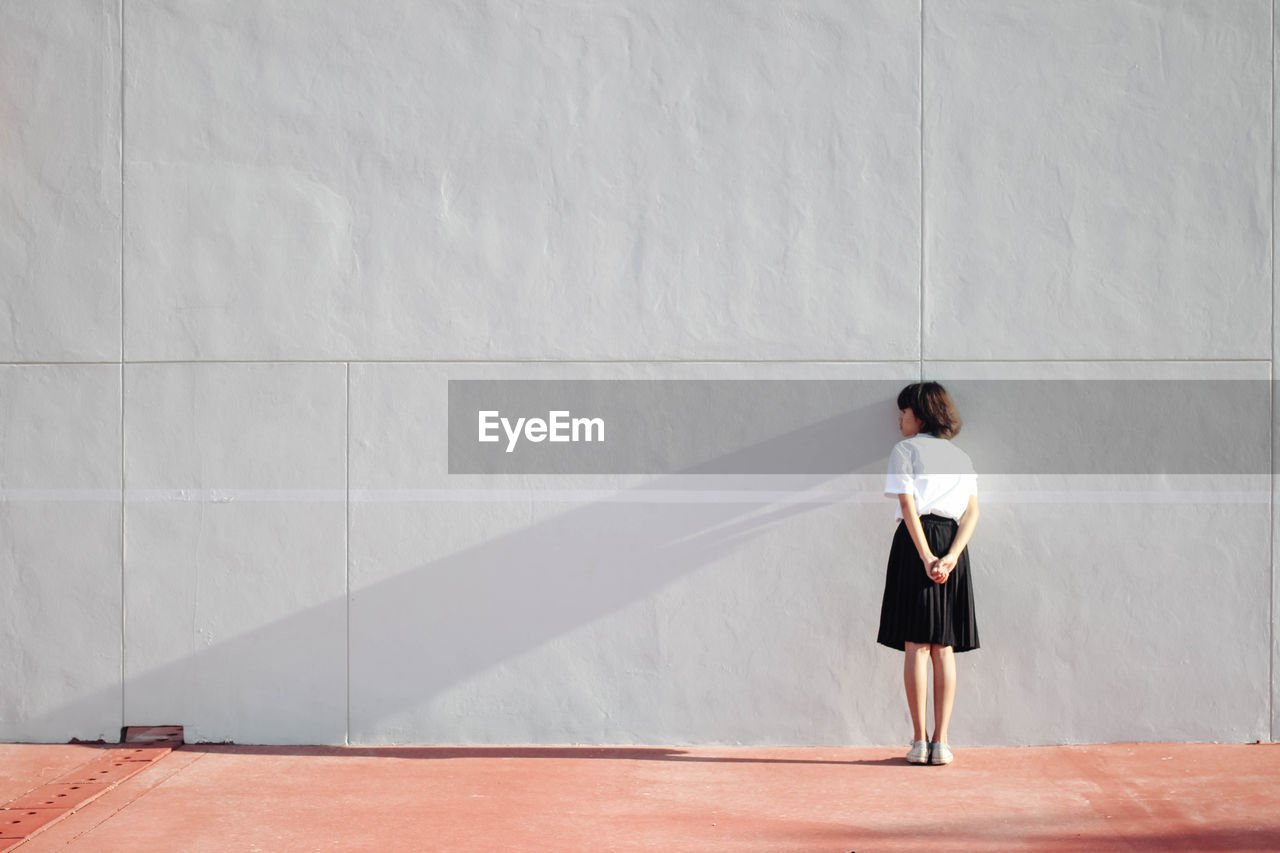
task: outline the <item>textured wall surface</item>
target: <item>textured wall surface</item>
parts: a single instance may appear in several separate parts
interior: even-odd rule
[[[0,359],[7,361],[120,361],[121,235],[121,41],[119,0],[73,0],[54,4],[31,2],[5,3],[0,12],[0,114],[0,222]]]
[[[885,0],[819,0],[798,9],[754,4],[441,2],[398,4],[339,1],[305,11],[295,3],[129,3],[126,20],[127,240],[126,356],[131,359],[393,359],[914,358],[919,276],[919,15],[907,4]]]
[[[841,476],[450,475],[446,440],[449,379],[940,379],[998,394],[999,380],[1247,380],[1268,389],[1280,340],[1275,304],[1275,0],[900,0],[467,2],[16,0],[0,7],[0,564],[0,740],[114,739],[121,725],[185,724],[188,739],[270,743],[617,743],[898,744],[908,733],[899,654],[873,644],[895,507],[879,493],[897,414],[890,394],[861,414],[884,445]],[[954,741],[991,744],[1148,740],[1267,740],[1280,730],[1276,488],[1271,470],[1216,472],[1083,475],[1066,469],[981,474],[982,520],[972,546],[983,649],[961,657]],[[978,471],[1020,419],[977,391],[959,400]],[[1178,397],[1112,418],[1138,431],[1178,427],[1188,401]],[[1271,394],[1236,413],[1280,443]],[[1069,419],[1036,427],[1044,444],[1088,448]]]

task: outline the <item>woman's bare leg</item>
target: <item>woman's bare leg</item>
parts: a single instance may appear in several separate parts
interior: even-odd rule
[[[906,642],[905,647],[904,670],[904,684],[914,732],[913,741],[927,740],[925,725],[928,683],[928,669],[931,645]]]
[[[956,682],[956,674],[953,647],[933,645],[930,652],[933,664],[934,682],[934,729],[933,742],[948,744],[948,728],[954,702]]]

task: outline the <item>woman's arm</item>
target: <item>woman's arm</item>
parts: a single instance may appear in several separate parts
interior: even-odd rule
[[[898,497],[903,517],[913,542],[924,565],[926,572],[933,576],[934,564],[938,559],[932,552],[925,537],[922,524],[918,515],[913,494],[899,494]]]
[[[979,517],[978,501],[975,495],[970,495],[968,505],[959,522],[957,533],[947,554],[938,560],[937,571],[941,576],[941,582],[945,582],[950,573],[954,569],[960,555],[963,551],[971,537]]]

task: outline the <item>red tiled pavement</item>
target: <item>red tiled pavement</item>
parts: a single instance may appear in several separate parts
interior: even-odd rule
[[[0,744],[0,804],[7,803],[41,785],[55,781],[65,773],[71,771],[102,754],[102,746],[92,744],[54,745],[26,744]]]
[[[20,853],[59,850],[107,853],[354,851],[708,851],[776,853],[783,851],[928,851],[1280,850],[1280,745],[1119,744],[1101,746],[957,749],[955,765],[938,768],[905,765],[898,748],[368,748],[183,746],[20,846]],[[22,747],[0,746],[0,765]]]
[[[65,747],[14,745],[9,748],[14,762],[0,789],[7,792],[26,789],[23,794],[0,801],[0,851],[12,849],[65,818],[79,808],[108,792],[117,784],[145,770],[155,762],[165,757],[180,740],[170,738],[166,746],[100,745],[73,745]],[[63,771],[54,781],[29,787],[32,780],[13,775],[12,768],[26,767],[29,771],[36,762],[40,764],[39,779],[45,780],[49,772]],[[63,761],[78,757],[83,763],[71,767]]]
[[[62,816],[59,809],[10,808],[0,811],[0,839],[24,838],[34,833],[46,825],[58,819]]]
[[[53,783],[37,788],[5,806],[5,809],[72,809],[84,802],[104,793],[108,785],[97,783]]]

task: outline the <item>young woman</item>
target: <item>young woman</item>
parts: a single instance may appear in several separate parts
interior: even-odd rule
[[[954,701],[956,674],[953,654],[979,648],[967,546],[978,519],[977,478],[968,455],[948,441],[960,431],[961,421],[946,390],[935,381],[909,385],[898,394],[899,426],[903,439],[891,449],[885,494],[898,499],[898,524],[890,550],[877,642],[904,652],[904,684],[914,731],[908,763],[948,764],[954,759],[948,744],[948,727]],[[934,737],[926,737],[925,719],[930,661],[933,668],[934,698]]]

